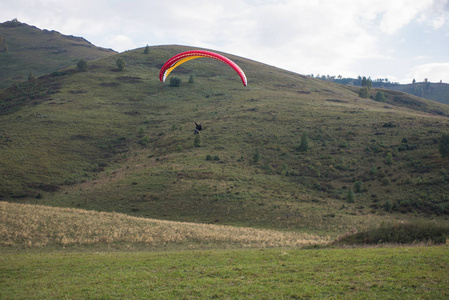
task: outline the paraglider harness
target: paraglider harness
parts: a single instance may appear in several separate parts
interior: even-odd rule
[[[198,124],[195,122],[194,122],[196,126],[195,131],[194,129],[194,134],[199,134],[199,133],[202,129],[202,124],[200,124],[202,123]]]

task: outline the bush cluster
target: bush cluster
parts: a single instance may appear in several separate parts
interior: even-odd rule
[[[212,157],[211,155],[207,155],[206,158],[207,161],[213,161],[211,160],[218,161],[220,160],[219,156],[216,155]]]
[[[400,199],[402,200],[392,202],[391,200],[387,200],[384,205],[385,211],[392,212],[398,212],[405,213],[409,212],[418,211],[430,214],[445,215],[449,214],[449,202],[446,200],[440,201],[436,201],[431,199],[413,198],[406,199]]]
[[[434,222],[420,222],[418,223],[397,223],[389,224],[383,223],[377,228],[362,232],[347,234],[337,239],[336,244],[347,244],[351,245],[362,244],[381,244],[385,243],[408,244],[420,242],[439,244],[447,243],[446,242],[449,237],[449,226],[438,224]]]
[[[83,59],[82,59],[78,61],[77,65],[77,69],[79,72],[83,72],[87,71],[87,61]]]
[[[171,79],[170,77],[170,87],[180,87],[181,85],[181,79],[176,77],[172,77]]]

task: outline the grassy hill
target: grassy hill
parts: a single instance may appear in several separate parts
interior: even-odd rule
[[[248,78],[248,88],[244,87],[232,69],[213,59],[198,59],[180,66],[170,76],[182,79],[180,88],[159,82],[158,73],[163,63],[173,55],[192,48],[180,46],[159,46],[151,47],[148,55],[141,48],[89,62],[87,72],[75,72],[76,66],[0,91],[0,198],[5,201],[123,213],[134,216],[170,220],[309,232],[335,236],[353,227],[366,227],[386,220],[433,219],[446,224],[449,211],[449,160],[441,158],[437,148],[442,133],[449,130],[449,106],[390,90],[386,104],[358,97],[358,90],[285,71],[243,58],[226,54],[244,70]],[[198,142],[193,134],[194,121],[203,123],[204,129]],[[301,136],[306,132],[308,137],[308,151],[300,151]],[[119,72],[115,63],[119,57],[126,61],[126,68]]]
[[[80,59],[93,60],[105,57],[116,53],[115,51],[94,46],[83,38],[63,35],[55,31],[42,30],[18,21],[15,19],[11,21],[0,23],[0,89],[27,80],[31,71],[34,76],[41,76],[75,64]]]

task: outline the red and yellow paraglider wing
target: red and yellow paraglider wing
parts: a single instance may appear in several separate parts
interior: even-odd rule
[[[176,61],[172,66],[165,70],[165,71],[163,74],[163,76],[162,81],[165,82],[165,80],[172,71],[177,67],[187,61],[201,57],[203,56],[188,56],[183,58],[182,58]]]
[[[163,66],[160,71],[159,77],[162,82],[164,82],[170,73],[177,67],[187,61],[198,58],[203,57],[207,57],[216,59],[231,66],[238,74],[240,77],[244,86],[247,86],[247,80],[246,76],[239,66],[229,59],[219,54],[208,51],[198,50],[192,50],[194,51],[189,51],[178,54],[169,59]]]

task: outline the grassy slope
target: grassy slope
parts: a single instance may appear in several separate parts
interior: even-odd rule
[[[93,45],[84,39],[76,37],[63,35],[55,31],[42,30],[24,23],[17,23],[11,21],[0,24],[0,35],[3,39],[0,43],[0,89],[22,81],[27,79],[30,72],[37,76],[45,75],[63,68],[76,64],[79,59],[93,60],[112,55],[117,52],[112,50],[100,48]],[[5,43],[7,45],[8,51],[4,52]]]
[[[249,88],[244,88],[235,73],[221,62],[200,58],[176,69],[171,75],[179,77],[185,82],[180,88],[172,88],[157,81],[159,68],[170,56],[190,48],[178,46],[151,47],[149,56],[138,49],[90,63],[88,72],[45,77],[35,82],[38,86],[45,81],[55,85],[54,90],[34,98],[29,95],[40,89],[4,90],[1,96],[7,108],[19,98],[27,105],[15,108],[0,117],[0,164],[1,170],[0,192],[3,200],[127,213],[133,215],[162,219],[308,231],[335,234],[344,232],[351,226],[367,226],[385,219],[427,218],[435,214],[443,214],[437,219],[443,222],[448,203],[446,186],[449,179],[449,161],[440,159],[436,145],[441,133],[449,128],[449,107],[410,96],[397,98],[407,100],[386,104],[360,98],[346,87],[317,80],[230,55],[245,71],[249,81]],[[193,121],[203,122],[205,128],[201,135],[201,147],[194,147]],[[311,149],[306,154],[296,151],[303,131],[308,131]],[[363,184],[353,203],[346,203],[347,192],[358,181]],[[124,58],[127,64],[124,72],[117,72],[115,62],[118,57]],[[393,213],[385,213],[383,208],[387,200],[396,205]],[[385,162],[388,152],[393,154],[392,164]],[[186,83],[191,75],[196,76],[193,84]]]
[[[449,295],[448,246],[442,247],[341,249],[311,250],[247,250],[209,251],[106,253],[23,253],[2,255],[0,267],[0,288],[2,298],[25,299],[35,298],[42,299],[116,298],[137,299],[147,298],[166,299],[208,299],[212,298],[229,299],[337,298],[374,299],[446,299]]]

